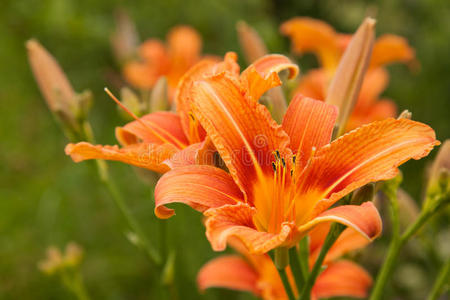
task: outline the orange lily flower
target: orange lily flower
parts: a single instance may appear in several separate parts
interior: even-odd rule
[[[312,70],[302,78],[295,92],[315,99],[322,100],[326,98],[328,86],[336,69],[340,59],[351,39],[351,35],[338,33],[329,25],[322,21],[304,17],[298,17],[283,23],[280,29],[282,33],[290,37],[293,44],[293,51],[298,54],[309,52],[315,53],[319,60],[321,68]],[[362,85],[361,91],[353,112],[349,119],[346,127],[347,131],[371,122],[395,116],[398,111],[393,101],[386,99],[377,100],[386,87],[389,79],[388,74],[382,66],[390,63],[397,62],[408,63],[414,61],[415,55],[413,50],[404,38],[390,34],[385,34],[376,40],[373,50],[369,68]]]
[[[236,237],[241,240],[251,253],[261,254],[278,247],[292,247],[316,225],[325,222],[339,222],[355,229],[370,241],[381,233],[381,221],[378,213],[372,202],[365,203],[360,206],[348,205],[328,209],[337,201],[357,188],[371,182],[390,179],[398,173],[397,166],[412,158],[419,159],[428,154],[436,143],[435,133],[428,125],[406,119],[386,119],[359,128],[329,143],[337,114],[337,108],[324,102],[297,96],[291,102],[281,126],[276,124],[265,107],[256,101],[268,88],[280,83],[278,76],[266,84],[259,84],[266,76],[254,68],[239,77],[226,72],[197,81],[192,88],[190,101],[193,113],[205,130],[225,163],[229,173],[211,166],[190,165],[171,170],[160,179],[155,188],[156,215],[162,218],[170,217],[175,212],[163,205],[175,202],[183,202],[205,213],[206,219],[207,237],[215,251],[225,250],[228,237]]]
[[[205,140],[205,131],[192,114],[191,109],[188,103],[190,90],[195,80],[199,80],[206,76],[226,71],[232,74],[239,75],[239,67],[236,62],[237,58],[235,53],[226,53],[224,60],[220,62],[214,59],[205,58],[192,67],[181,79],[176,92],[175,98],[177,113],[161,111],[146,115],[121,127],[116,127],[116,138],[123,147],[95,145],[85,142],[67,145],[65,151],[76,162],[92,159],[102,159],[119,161],[161,173],[167,172],[171,168],[182,165],[206,162],[211,160],[212,152],[212,145],[209,140]],[[286,68],[296,70],[296,66],[291,63],[287,58],[279,55],[270,55],[258,63],[249,67],[249,69],[258,68],[262,69],[269,74],[278,72]],[[266,64],[269,59],[272,64]]]
[[[165,46],[160,40],[154,39],[149,39],[142,44],[138,49],[139,60],[129,62],[125,66],[123,72],[127,81],[134,86],[144,89],[151,89],[161,76],[166,76],[168,81],[169,88],[169,99],[173,96],[177,85],[182,76],[201,59],[200,55],[202,46],[201,38],[197,31],[188,26],[176,26],[167,34],[167,43]]]
[[[266,300],[276,299],[281,300],[288,299],[277,271],[273,263],[267,254],[263,255],[252,255],[241,245],[234,241],[230,244],[242,255],[224,255],[210,261],[202,267],[197,276],[198,288],[203,291],[207,288],[218,287],[250,292]],[[345,296],[362,298],[366,297],[372,284],[372,278],[364,269],[355,263],[348,260],[337,260],[343,255],[351,251],[363,248],[369,242],[352,229],[348,228],[342,234],[335,243],[325,259],[324,264],[326,268],[318,277],[313,287],[311,295],[313,299]],[[310,234],[310,265],[312,266],[329,230],[329,224],[322,224],[314,229]],[[286,267],[286,271],[291,285],[295,286],[290,267]],[[294,288],[294,294],[299,292]]]

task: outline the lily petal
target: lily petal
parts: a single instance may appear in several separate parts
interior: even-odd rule
[[[195,163],[201,165],[215,165],[215,154],[217,151],[211,139],[207,136],[203,142],[202,143],[196,155],[195,159]]]
[[[242,202],[234,205],[225,205],[218,208],[206,210],[204,214],[207,218],[205,225],[207,229],[206,235],[214,251],[224,251],[227,245],[228,239],[235,238],[239,239],[246,247],[251,254],[263,254],[283,244],[289,236],[292,230],[291,224],[282,224],[282,228],[278,234],[274,234],[260,231],[257,231],[253,221],[253,217],[256,212],[254,208]]]
[[[155,70],[149,68],[145,63],[134,61],[127,63],[124,67],[124,76],[129,83],[139,88],[146,89],[150,89],[156,82],[159,77],[159,74],[155,72]]]
[[[364,105],[362,106],[367,106],[374,103],[380,95],[386,88],[388,84],[389,80],[389,75],[385,68],[377,68],[368,70],[363,80],[359,97],[355,107],[356,110],[358,106]]]
[[[242,291],[249,291],[259,296],[260,292],[257,285],[258,283],[259,275],[255,269],[251,266],[242,258],[236,255],[229,255],[225,256],[221,256],[210,261],[201,268],[197,276],[197,284],[200,290],[202,291],[208,288],[214,287],[218,287]]]
[[[373,240],[381,234],[382,228],[382,221],[377,209],[372,202],[366,202],[361,205],[345,205],[330,209],[324,212],[305,224],[298,227],[297,229],[300,234],[303,232],[309,231],[315,227],[322,223],[335,222],[343,224],[357,231],[362,236],[369,241]]]
[[[217,62],[212,59],[203,59],[195,65],[184,74],[180,80],[176,90],[175,100],[177,111],[180,117],[182,126],[186,136],[190,137],[192,135],[191,132],[194,128],[191,128],[191,121],[190,115],[191,109],[189,101],[189,94],[192,87],[193,82],[197,80],[202,79]]]
[[[168,218],[174,215],[174,210],[163,206],[170,203],[184,203],[199,211],[204,211],[210,208],[219,207],[228,204],[233,204],[242,201],[242,194],[229,174],[222,170],[211,166],[190,165],[176,168],[162,176],[155,187],[155,213],[158,218]]]
[[[325,71],[321,69],[313,69],[307,73],[302,76],[299,85],[295,91],[294,95],[300,93],[307,97],[318,100],[325,100],[329,82],[329,77]]]
[[[176,88],[178,81],[188,69],[196,63],[199,59],[202,46],[202,41],[200,35],[192,28],[188,26],[177,26],[170,31],[167,36],[168,50],[168,56],[169,54],[171,64],[168,76],[169,85]]]
[[[65,153],[70,156],[76,162],[93,159],[100,159],[118,161],[128,164],[158,172],[163,173],[169,170],[169,167],[162,163],[167,159],[177,152],[177,148],[170,144],[165,144],[161,145],[145,143],[130,145],[120,149],[118,146],[109,146],[95,145],[85,142],[81,142],[76,144],[68,144],[65,149]]]
[[[183,148],[188,145],[188,141],[181,127],[180,117],[176,114],[171,112],[155,112],[144,116],[137,120],[131,122],[122,127],[116,127],[116,138],[121,144],[125,146],[138,143],[140,142],[160,144],[169,143],[174,145],[178,148]]]
[[[283,23],[280,28],[281,33],[290,37],[292,41],[292,45],[293,51],[299,54],[307,52],[314,52],[318,57],[322,66],[328,70],[334,70],[337,66],[341,53],[338,41],[338,35],[331,26],[322,21],[304,17],[297,17]]]
[[[398,172],[397,167],[410,159],[419,159],[427,155],[438,142],[435,138],[435,132],[427,125],[406,119],[395,120],[391,118],[381,121],[377,121],[354,130],[337,139],[330,144],[318,150],[303,176],[304,180],[299,185],[297,193],[305,200],[298,205],[303,212],[314,206],[313,216],[319,214],[338,200],[352,191],[370,182],[385,180],[395,177]]]
[[[314,148],[319,149],[330,142],[334,126],[338,113],[337,107],[323,102],[304,97],[299,94],[292,99],[282,123],[283,128],[290,138],[290,146],[297,155],[297,165],[302,169],[311,157],[312,149]]]
[[[198,82],[194,86],[192,90],[192,107],[194,114],[208,134],[236,182],[250,200],[253,192],[251,183],[258,179],[264,179],[264,174],[273,172],[271,165],[273,153],[277,148],[284,155],[289,152],[287,146],[290,139],[278,124],[272,119],[268,110],[262,105],[242,95],[240,84],[234,78],[223,73]]]
[[[346,125],[346,132],[356,128],[374,121],[378,121],[397,116],[397,106],[394,101],[387,99],[382,99],[377,101],[371,105],[366,107],[357,104],[355,107],[354,112],[349,118]]]
[[[191,144],[204,139],[205,133],[202,127],[198,124],[192,124],[192,119],[190,115],[191,111],[191,105],[189,101],[190,93],[194,82],[205,78],[206,77],[224,72],[228,72],[234,75],[239,74],[239,66],[236,62],[237,58],[236,53],[230,52],[225,55],[223,62],[215,58],[205,58],[196,64],[186,72],[180,80],[176,90],[175,99],[178,113],[180,116],[185,135],[189,137]]]
[[[413,61],[415,57],[415,51],[410,46],[405,38],[391,34],[385,34],[377,39],[374,46],[372,57],[370,64],[371,68],[377,67],[395,62],[403,62],[405,63]]]
[[[368,291],[372,284],[372,278],[365,270],[356,264],[350,261],[343,260],[330,264],[319,276],[313,288],[312,293],[319,298],[325,298],[342,296],[364,298],[368,296]]]
[[[278,54],[269,54],[271,55],[266,55],[257,60],[241,73],[241,83],[244,88],[245,92],[249,98],[257,102],[265,92],[274,87],[281,85],[281,80],[278,73],[284,70],[289,70],[289,79],[296,77],[299,71],[298,66],[292,63],[286,56]]]
[[[181,150],[176,153],[170,158],[164,162],[167,165],[172,169],[188,165],[192,165],[196,164],[196,158],[199,151],[202,147],[203,143],[196,143],[190,145],[182,150]]]

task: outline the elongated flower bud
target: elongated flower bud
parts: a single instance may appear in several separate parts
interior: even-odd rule
[[[264,42],[256,30],[243,21],[239,21],[236,26],[240,45],[245,57],[248,64],[251,64],[263,56],[268,54],[268,50]],[[287,108],[286,100],[283,91],[281,87],[276,87],[271,89],[267,93],[267,105],[270,109],[272,116],[276,121],[281,122]]]
[[[140,117],[143,113],[142,108],[142,104],[139,98],[131,89],[127,87],[123,87],[122,89],[121,87],[120,93],[121,103],[136,115]],[[118,106],[119,112],[119,113],[124,119],[129,120],[133,120],[133,118],[125,111],[119,107]]]
[[[139,44],[139,40],[135,25],[127,13],[123,10],[118,10],[115,15],[116,26],[115,30],[111,35],[110,39],[111,45],[114,55],[116,59],[120,64],[124,63],[135,55]]]
[[[166,77],[160,77],[154,86],[151,93],[150,98],[149,108],[149,112],[162,111],[167,110],[169,107],[168,84]]]
[[[371,18],[366,18],[352,38],[351,42],[345,51],[340,61],[339,65],[329,88],[326,102],[338,106],[339,110],[339,115],[336,123],[339,128],[338,135],[342,134],[345,128],[345,125],[353,109],[360,91],[364,76],[369,64],[373,47],[375,33],[374,29],[375,25],[375,20]]]
[[[372,201],[375,193],[375,186],[372,182],[360,188],[354,192],[351,199],[350,204],[355,205],[360,205],[365,202],[370,201]]]
[[[440,148],[438,153],[432,165],[430,170],[426,193],[426,197],[424,205],[425,208],[435,206],[436,202],[441,200],[448,201],[450,194],[450,139],[447,139]]]
[[[249,26],[243,21],[239,21],[236,26],[240,45],[243,52],[246,60],[249,65],[264,55],[268,54],[267,48],[262,39],[256,31],[256,30]]]
[[[40,43],[35,40],[30,40],[26,42],[26,47],[28,51],[28,56],[30,65],[35,78],[40,90],[46,101],[48,106],[52,112],[62,111],[67,117],[75,118],[73,107],[76,107],[75,98],[74,99],[75,93],[64,72],[56,60]]]

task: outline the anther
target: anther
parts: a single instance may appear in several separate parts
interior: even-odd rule
[[[281,161],[284,168],[286,167],[285,159],[283,158],[281,158]]]
[[[274,171],[275,173],[277,169],[275,164],[276,163],[272,162],[272,167]]]
[[[292,158],[293,164],[297,163],[296,162],[296,155],[293,155]]]
[[[280,157],[280,153],[279,150],[275,150],[275,152],[277,159],[280,159],[281,155]]]

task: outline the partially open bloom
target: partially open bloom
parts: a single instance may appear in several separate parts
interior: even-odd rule
[[[259,255],[252,255],[238,243],[234,241],[230,244],[242,255],[224,255],[210,261],[202,267],[197,277],[198,286],[200,290],[213,287],[219,287],[250,292],[267,300],[281,300],[288,299],[277,271],[273,263],[267,254]],[[325,270],[318,277],[312,290],[312,299],[344,296],[365,298],[372,283],[371,276],[362,268],[354,262],[339,258],[348,252],[364,247],[369,242],[349,227],[343,232],[326,257],[324,262]],[[310,240],[310,265],[314,263],[317,255],[320,250],[329,228],[328,224],[319,225],[309,234]],[[286,271],[291,284],[295,287],[290,267],[286,267]],[[294,288],[294,294],[299,292]]]
[[[251,253],[264,253],[279,246],[292,247],[315,226],[324,222],[339,222],[353,228],[369,240],[379,236],[381,229],[381,222],[378,212],[371,202],[364,203],[360,206],[346,205],[328,209],[337,201],[357,188],[371,182],[389,179],[397,174],[399,165],[412,158],[419,159],[428,154],[437,143],[434,131],[427,125],[406,119],[388,119],[363,126],[329,143],[337,115],[337,108],[324,102],[296,96],[291,102],[281,126],[276,124],[265,107],[257,102],[259,98],[268,88],[280,83],[277,73],[272,73],[271,80],[257,68],[249,68],[240,77],[226,72],[197,81],[192,87],[190,101],[193,113],[208,134],[224,162],[229,172],[210,166],[191,165],[173,169],[162,177],[155,188],[156,214],[160,217],[170,217],[174,212],[163,205],[180,201],[204,212],[206,217],[207,236],[214,250],[224,250],[229,237],[235,237],[242,241]]]
[[[302,78],[295,93],[299,92],[314,99],[322,100],[326,98],[329,85],[340,59],[351,39],[351,35],[338,33],[329,25],[322,21],[304,17],[296,17],[282,24],[280,31],[292,39],[293,51],[298,54],[309,52],[316,54],[321,67],[310,71]],[[377,100],[386,87],[389,79],[388,74],[383,66],[395,62],[409,63],[414,61],[415,55],[413,50],[404,38],[390,34],[385,34],[377,39],[374,45],[368,71],[364,79],[358,100],[352,114],[349,119],[346,127],[347,131],[367,123],[396,115],[396,106],[391,100],[385,99]]]
[[[176,91],[175,98],[177,113],[160,111],[146,115],[121,127],[116,127],[116,138],[123,147],[94,145],[86,142],[66,145],[66,154],[70,155],[74,161],[78,162],[89,159],[102,159],[119,161],[161,173],[168,171],[171,167],[205,161],[209,159],[213,151],[206,151],[214,146],[209,140],[205,140],[205,131],[194,116],[188,103],[190,90],[194,81],[202,79],[206,76],[220,73],[226,71],[232,74],[239,75],[239,67],[236,62],[237,58],[236,54],[230,52],[225,57],[223,61],[219,62],[214,59],[207,58],[200,61],[186,73],[180,81]],[[251,66],[247,69],[252,71],[255,67],[271,74],[290,67],[295,77],[297,68],[286,57],[278,55],[270,55]],[[248,71],[243,73],[242,79],[246,80],[248,74],[253,74]]]
[[[139,60],[128,62],[124,68],[124,75],[127,81],[134,86],[144,89],[151,89],[159,78],[164,75],[167,78],[170,89],[169,93],[172,97],[176,87],[180,79],[184,74],[188,70],[201,59],[201,51],[202,43],[201,38],[197,32],[192,28],[188,26],[176,26],[168,33],[166,45],[156,39],[149,39],[142,44],[138,49]]]

